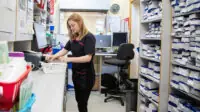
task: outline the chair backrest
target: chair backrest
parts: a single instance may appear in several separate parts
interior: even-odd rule
[[[121,44],[118,49],[117,55],[117,59],[122,60],[127,60],[128,61],[134,58],[134,54],[135,54],[133,50],[134,49],[134,45],[129,43],[127,44]]]

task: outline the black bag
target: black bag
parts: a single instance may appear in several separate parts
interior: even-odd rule
[[[118,86],[117,81],[117,80],[113,75],[109,74],[102,74],[101,85],[107,88],[108,89],[114,89]]]

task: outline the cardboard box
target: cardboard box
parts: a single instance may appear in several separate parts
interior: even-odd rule
[[[95,83],[92,89],[94,91],[98,91],[100,87],[99,88],[100,81],[100,77],[101,76],[97,75],[96,74]]]

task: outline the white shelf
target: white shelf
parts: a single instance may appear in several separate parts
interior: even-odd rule
[[[176,17],[185,16],[197,13],[200,13],[200,10],[196,11],[193,11],[185,13],[179,14],[174,14],[173,17]]]
[[[171,35],[172,37],[181,38],[183,37],[181,36],[175,35]]]
[[[195,70],[200,71],[200,68],[189,64],[183,65],[179,63],[172,61],[172,64],[175,65],[184,67]]]
[[[162,18],[160,17],[158,18],[157,18],[149,20],[143,20],[140,22],[144,24],[145,23],[157,22],[161,22]]]
[[[188,96],[196,100],[200,101],[200,97],[194,95],[189,93],[187,93],[179,89],[175,88],[171,86],[172,88]]]
[[[140,55],[141,58],[152,61],[160,63],[160,60],[159,60],[152,58]]]
[[[145,95],[140,91],[139,90],[139,94],[150,101],[152,103],[156,106],[158,107],[158,103],[152,100],[152,99]]]
[[[162,39],[160,38],[140,38],[140,40],[154,40],[152,41],[157,40],[158,40],[158,41]]]
[[[160,81],[151,76],[140,73],[140,75],[149,79],[157,83],[158,85],[160,82]]]
[[[151,0],[149,0],[141,0],[141,2],[147,2]]]
[[[170,36],[178,38],[191,37],[197,37],[199,35],[182,35],[180,36],[176,35],[172,35]]]

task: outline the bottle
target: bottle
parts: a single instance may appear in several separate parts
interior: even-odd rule
[[[27,63],[26,62],[24,57],[24,53],[20,52],[11,52],[13,53],[9,53],[10,63],[8,64],[7,65],[5,70],[2,74],[1,79],[0,77],[0,81],[7,82],[12,82],[18,79],[26,70]]]

